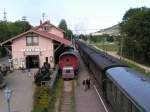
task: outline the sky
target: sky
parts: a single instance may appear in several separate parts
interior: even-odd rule
[[[96,31],[100,29],[106,28],[112,26],[121,22],[123,16],[128,9],[133,8],[145,6],[150,8],[150,0],[0,0],[0,20],[3,20],[3,13],[5,8],[7,15],[7,19],[8,21],[12,21],[21,20],[22,16],[26,16],[28,21],[34,26],[39,25],[39,21],[43,19],[42,17],[42,13],[45,13],[45,17],[44,20],[50,20],[51,23],[57,26],[59,23],[61,19],[65,19],[69,28],[75,32],[73,33],[87,33]]]

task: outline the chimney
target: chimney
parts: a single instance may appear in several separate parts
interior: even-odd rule
[[[42,25],[42,20],[40,20],[40,25]]]

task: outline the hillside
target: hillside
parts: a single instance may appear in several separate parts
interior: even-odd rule
[[[119,31],[119,24],[112,26],[108,28],[102,29],[99,31],[92,33],[90,34],[95,35],[99,35],[108,34],[114,36],[118,36],[120,34]]]

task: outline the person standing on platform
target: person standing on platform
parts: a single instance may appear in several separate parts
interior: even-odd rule
[[[28,76],[31,77],[31,71],[29,67],[28,72]]]
[[[90,81],[90,77],[88,80],[88,86],[87,84],[88,88],[89,90],[90,88],[91,82]]]
[[[83,79],[82,83],[84,91],[86,90],[86,81],[84,80]]]

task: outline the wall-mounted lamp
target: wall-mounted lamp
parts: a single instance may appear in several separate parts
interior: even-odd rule
[[[50,56],[50,62],[53,62],[53,56]]]

